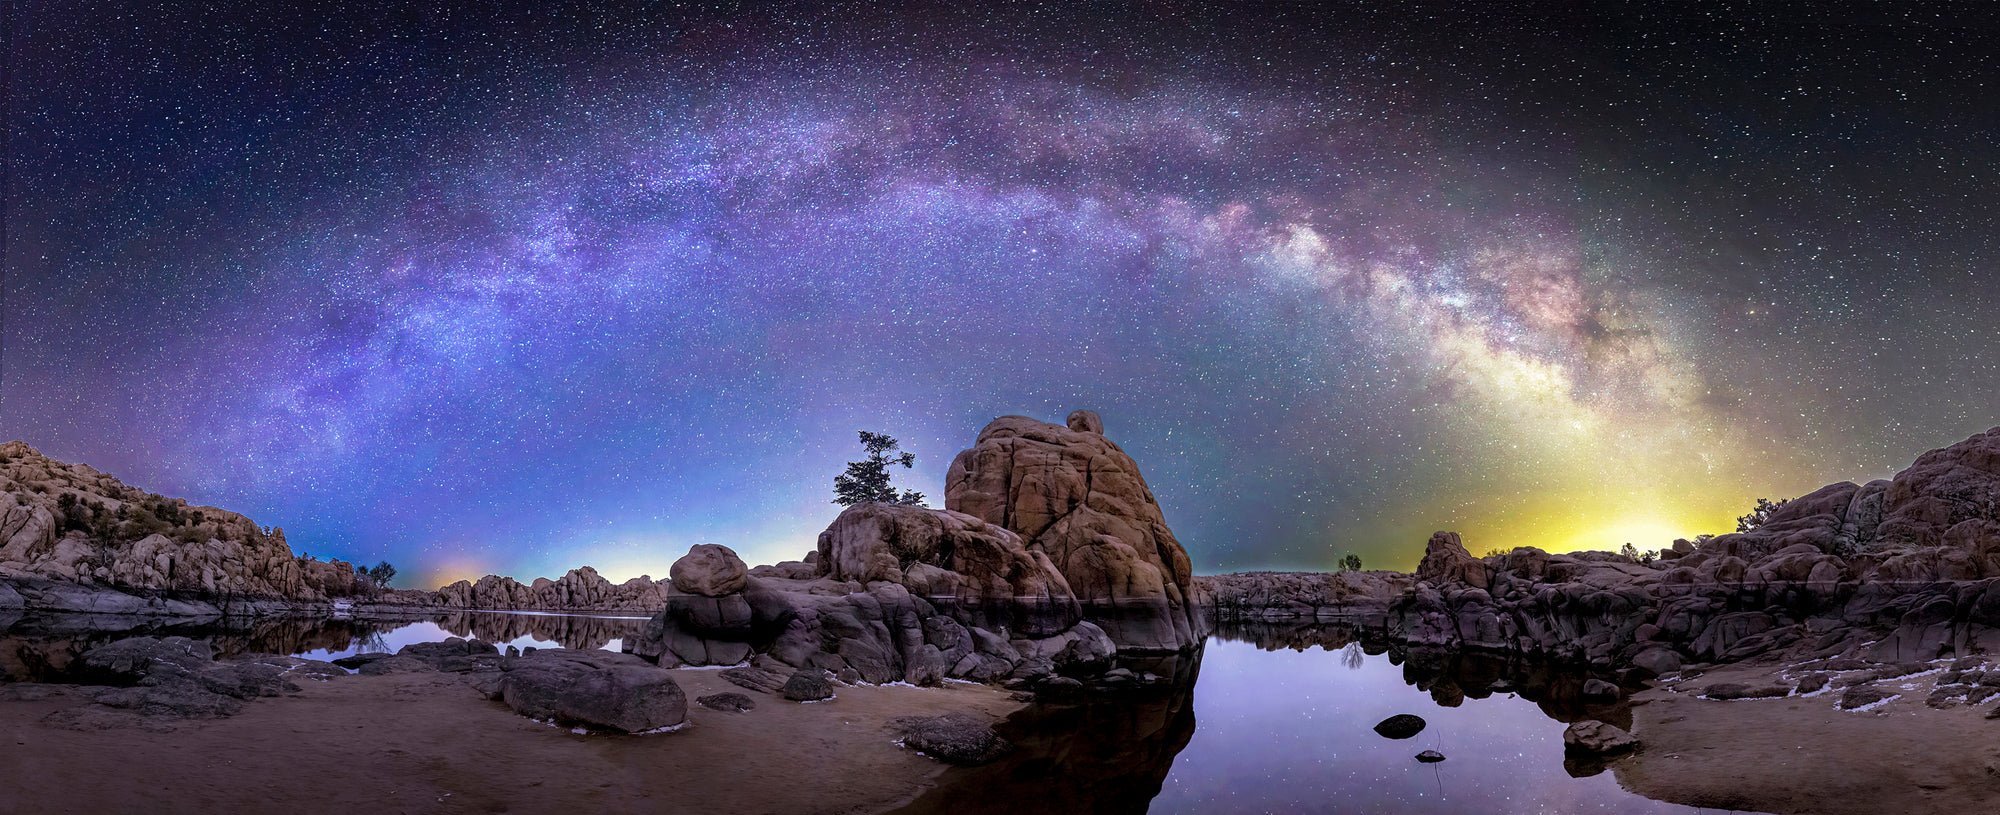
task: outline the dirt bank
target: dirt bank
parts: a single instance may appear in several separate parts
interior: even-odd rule
[[[1895,813],[1957,813],[1990,811],[2000,799],[2000,720],[1986,718],[2000,698],[1973,705],[1959,700],[1940,710],[1925,703],[1950,674],[1952,659],[1899,669],[1916,673],[1862,683],[1895,696],[1851,711],[1839,708],[1847,689],[1841,685],[1899,670],[1881,666],[1844,671],[1819,670],[1822,666],[1727,667],[1635,695],[1633,732],[1644,744],[1638,753],[1612,765],[1620,785],[1650,798],[1704,808],[1827,815]],[[1706,689],[1719,684],[1795,689],[1784,697],[1725,701],[1703,698]],[[1804,696],[1795,692],[1798,681],[1816,674],[1829,679],[1827,688]]]
[[[690,700],[687,725],[674,733],[640,736],[586,736],[525,719],[478,694],[459,676],[433,673],[350,677],[307,683],[297,696],[257,700],[232,719],[163,722],[91,705],[77,689],[56,687],[46,698],[20,700],[0,691],[0,777],[7,780],[0,813],[202,812],[379,813],[524,812],[855,813],[885,810],[916,796],[944,767],[896,745],[888,721],[897,716],[971,710],[1002,717],[1020,706],[997,688],[955,683],[943,688],[841,687],[835,700],[804,705],[736,688],[711,670],[680,670],[675,675]],[[692,704],[693,698],[727,690],[755,697],[757,709],[742,713],[717,712]]]

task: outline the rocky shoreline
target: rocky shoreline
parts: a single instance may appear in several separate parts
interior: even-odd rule
[[[1780,811],[1811,811],[1828,803],[1794,788],[1795,802],[1664,791],[1660,750],[1709,736],[1726,700],[1791,700],[1837,690],[1825,707],[1843,713],[1918,703],[1924,716],[1959,716],[2000,699],[2000,673],[1985,664],[2000,641],[2000,427],[1925,455],[1890,481],[1834,484],[1782,505],[1752,531],[1685,541],[1643,559],[1609,552],[1548,553],[1528,546],[1475,558],[1453,532],[1433,535],[1415,572],[1249,573],[1196,577],[1132,459],[1105,437],[1096,415],[1080,410],[1063,427],[1017,416],[995,419],[953,463],[942,509],[866,502],[844,510],[801,560],[751,568],[725,546],[697,545],[659,582],[644,577],[614,585],[589,568],[528,584],[492,576],[430,592],[380,590],[333,564],[292,558],[278,530],[134,493],[99,473],[57,469],[17,444],[3,447],[16,491],[0,541],[0,615],[30,610],[161,617],[366,616],[446,619],[475,609],[648,614],[620,653],[565,649],[509,654],[474,638],[375,656],[351,665],[371,674],[442,673],[528,717],[620,733],[678,727],[693,709],[675,678],[693,675],[737,687],[714,703],[738,711],[762,698],[803,703],[884,684],[939,688],[954,680],[1003,686],[1026,700],[1191,683],[1209,631],[1248,624],[1290,624],[1303,644],[1323,637],[1388,644],[1431,662],[1481,654],[1561,667],[1575,677],[1550,698],[1590,698],[1605,718],[1571,722],[1581,773],[1602,770],[1601,750],[1632,755],[1612,765],[1656,798]],[[150,711],[168,718],[231,716],[256,696],[293,693],[291,673],[326,679],[311,661],[265,655],[208,664],[167,656],[89,696],[85,719]],[[64,512],[112,496],[145,510],[102,510],[140,527],[178,517],[183,545],[79,550],[88,538]],[[234,548],[264,558],[224,572],[180,549]],[[1428,684],[1440,705],[1506,687]],[[1849,734],[1855,723],[1821,716],[1806,726]],[[80,498],[56,499],[32,487],[60,482]],[[1906,677],[1936,674],[1915,703]],[[109,643],[101,648],[159,649],[155,640]],[[1782,730],[1786,714],[1766,704],[1760,714]],[[985,755],[991,745],[976,737],[968,755]]]
[[[1434,535],[1415,574],[1356,572],[1322,575],[1258,573],[1204,577],[1197,582],[1220,620],[1338,620],[1402,643],[1516,653],[1575,664],[1631,682],[1674,672],[1689,664],[1735,663],[1778,652],[1806,659],[1841,656],[1888,663],[1920,662],[1957,655],[2000,652],[2000,487],[2000,427],[1925,455],[1890,481],[1832,484],[1786,504],[1749,532],[1681,542],[1645,561],[1609,552],[1548,553],[1530,546],[1475,559],[1452,532]]]

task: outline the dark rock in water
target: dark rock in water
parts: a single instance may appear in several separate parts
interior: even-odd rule
[[[1801,678],[1795,691],[1801,695],[1813,693],[1825,688],[1829,681],[1829,675],[1822,673],[1814,673]]]
[[[754,709],[756,705],[754,700],[747,696],[739,693],[726,692],[696,698],[697,704],[713,710],[728,712],[746,712]]]
[[[1849,688],[1844,692],[1838,706],[1844,710],[1851,710],[1884,700],[1896,695],[1888,690],[1869,685],[1858,685]]]
[[[1374,726],[1374,731],[1384,737],[1392,739],[1405,739],[1413,737],[1422,731],[1426,726],[1425,720],[1420,717],[1410,714],[1397,714],[1386,719]]]
[[[1582,690],[1582,695],[1586,700],[1601,702],[1616,702],[1622,695],[1621,689],[1616,685],[1600,679],[1592,679],[1585,681]]]
[[[832,684],[824,670],[813,668],[804,668],[795,672],[783,685],[782,692],[786,699],[803,702],[829,699],[834,697]]]
[[[968,713],[954,712],[934,717],[904,717],[895,720],[895,725],[902,729],[906,745],[934,758],[956,765],[969,766],[987,763],[1010,751],[1013,746],[997,734],[989,724]]]
[[[1420,753],[1415,756],[1416,760],[1421,763],[1430,764],[1441,762],[1447,758],[1439,752],[1433,750],[1427,750]]]
[[[1639,741],[1628,732],[1615,726],[1594,720],[1586,720],[1573,723],[1563,732],[1566,752],[1596,755],[1607,755],[1633,749],[1639,745]]]
[[[1047,679],[1039,684],[1036,692],[1052,697],[1063,697],[1076,695],[1082,693],[1086,686],[1080,681],[1071,677],[1055,676]]]
[[[357,669],[372,662],[392,658],[394,655],[388,653],[378,652],[376,653],[365,653],[357,654],[332,660],[333,664],[350,670]]]
[[[2000,719],[2000,707],[1997,707],[1987,713],[1986,718],[1990,720],[1995,719]]]
[[[1756,686],[1739,683],[1717,683],[1707,687],[1703,694],[1706,698],[1720,700],[1732,700],[1783,697],[1788,695],[1791,689],[1780,685]]]
[[[508,662],[500,685],[501,699],[518,712],[529,717],[626,732],[642,732],[681,724],[685,719],[686,699],[670,672],[632,656],[597,650],[543,649]]]

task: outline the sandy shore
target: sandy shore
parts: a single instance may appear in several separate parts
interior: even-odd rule
[[[1841,693],[1836,688],[1817,695],[1726,701],[1697,698],[1701,689],[1713,683],[1775,684],[1797,675],[1783,668],[1738,666],[1718,669],[1698,678],[1634,695],[1633,733],[1643,741],[1640,752],[1611,765],[1618,781],[1627,789],[1658,800],[1704,808],[1827,815],[1895,813],[1959,813],[1992,811],[2000,801],[2000,720],[1986,719],[1996,702],[1935,709],[1924,704],[1937,682],[1940,670],[1878,683],[1901,696],[1864,710],[1838,710]]]
[[[860,813],[890,809],[918,795],[945,766],[897,746],[888,722],[895,717],[972,710],[1000,718],[1021,706],[996,687],[953,683],[943,688],[841,687],[835,700],[803,705],[737,688],[709,669],[674,672],[690,703],[687,725],[673,733],[639,736],[586,736],[525,719],[480,695],[458,675],[430,673],[349,677],[305,683],[297,696],[256,700],[233,719],[164,722],[93,706],[72,689],[32,701],[0,701],[1,813],[393,813],[517,812]],[[753,712],[716,712],[692,703],[699,696],[726,691],[745,693],[758,701]],[[63,709],[85,714],[67,726],[42,721]]]

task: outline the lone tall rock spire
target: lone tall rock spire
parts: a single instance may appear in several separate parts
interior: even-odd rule
[[[1132,458],[1103,434],[1103,423],[1095,412],[1080,410],[1069,415],[1066,428],[1017,415],[997,418],[981,431],[974,446],[956,456],[946,478],[945,507],[1015,532],[1032,549],[1047,553],[1086,612],[1122,649],[1183,649],[1200,643],[1203,627],[1194,599],[1191,562],[1167,525],[1158,504]]]

